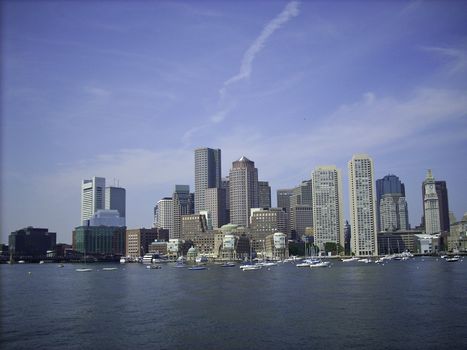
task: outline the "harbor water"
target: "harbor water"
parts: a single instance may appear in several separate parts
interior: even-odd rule
[[[418,257],[407,261],[390,261],[383,266],[375,264],[333,262],[330,268],[298,268],[289,263],[253,271],[241,271],[239,267],[225,268],[213,264],[206,270],[195,271],[166,264],[160,269],[147,269],[143,264],[87,264],[91,272],[77,272],[76,269],[85,265],[67,264],[61,269],[57,264],[29,264],[1,265],[1,349],[345,349],[465,349],[467,342],[467,259],[452,263],[436,258]],[[117,267],[112,271],[102,271],[106,267]]]

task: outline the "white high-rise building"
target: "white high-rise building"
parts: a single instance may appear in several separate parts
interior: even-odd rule
[[[425,193],[424,198],[425,230],[426,234],[435,234],[441,231],[440,219],[439,204],[439,199],[436,190],[436,184],[431,169],[428,170],[426,178],[424,182]]]
[[[169,236],[172,240],[174,231],[174,218],[173,201],[171,197],[165,197],[157,202],[155,210],[155,226],[158,228],[167,229],[169,232]]]
[[[81,219],[82,225],[86,225],[88,220],[100,209],[105,209],[105,178],[98,177],[94,177],[89,180],[83,180],[81,187]]]
[[[381,231],[408,230],[408,214],[407,203],[405,199],[402,194],[392,193],[383,194],[380,200],[380,219]]]
[[[243,156],[238,160],[233,162],[232,167],[230,170],[229,179],[230,203],[230,222],[233,224],[249,227],[249,217],[251,208],[257,208],[259,203],[258,190],[258,170],[254,167],[254,162]]]
[[[199,213],[200,210],[206,210],[206,189],[211,188],[221,188],[221,149],[201,148],[195,150],[195,213]]]
[[[126,212],[126,192],[124,188],[118,187],[110,186],[105,188],[105,210],[117,210],[120,216],[125,222]]]
[[[320,249],[324,249],[324,244],[330,242],[338,244],[344,247],[344,228],[343,205],[342,184],[341,171],[334,166],[321,166],[316,168],[312,173],[312,182],[313,222],[314,242]]]
[[[373,162],[369,156],[364,154],[357,154],[352,157],[348,164],[349,176],[350,206],[351,228],[352,232],[351,237],[351,244],[352,252],[357,256],[367,256],[378,255],[377,242],[376,214],[375,205],[376,201]]]

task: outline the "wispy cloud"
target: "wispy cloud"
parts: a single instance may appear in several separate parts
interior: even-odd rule
[[[426,47],[427,46],[420,48],[423,50],[434,53],[438,55],[446,57],[450,59],[450,63],[447,65],[449,73],[453,74],[465,71],[467,68],[467,49],[463,48],[441,47],[432,47],[434,46]]]
[[[266,25],[260,34],[253,42],[248,49],[244,53],[239,73],[225,81],[220,91],[221,97],[224,95],[228,86],[239,81],[249,78],[252,72],[253,66],[253,62],[258,53],[263,49],[270,36],[292,18],[299,14],[299,1],[291,1],[286,6],[283,11]]]

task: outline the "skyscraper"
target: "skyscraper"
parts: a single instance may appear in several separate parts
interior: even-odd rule
[[[81,187],[81,219],[82,225],[86,225],[86,221],[90,219],[97,210],[105,208],[105,178],[98,177],[94,177],[89,180],[83,180]]]
[[[195,213],[199,213],[200,210],[206,210],[205,199],[205,192],[207,188],[221,188],[221,149],[201,148],[195,150]]]
[[[270,187],[268,182],[266,181],[258,181],[259,202],[258,206],[261,208],[271,208],[271,187]]]
[[[212,225],[213,229],[219,228],[228,223],[227,219],[226,198],[226,192],[225,188],[210,188],[206,190],[206,204],[207,210],[211,215]]]
[[[184,215],[192,214],[192,210],[190,191],[189,185],[175,185],[175,189],[172,197],[173,211],[173,229],[171,233],[171,238],[179,238],[181,234],[182,227],[181,216]]]
[[[404,197],[399,193],[388,193],[382,195],[379,206],[380,220],[380,231],[409,230],[408,219],[408,214],[407,203]]]
[[[342,182],[340,170],[333,166],[322,166],[316,168],[312,174],[312,182],[313,214],[314,242],[320,249],[324,249],[324,244],[328,242],[339,244],[344,248],[344,219],[343,215]]]
[[[180,238],[178,237],[173,237],[174,231],[173,205],[173,199],[170,197],[165,197],[157,202],[155,209],[155,227],[169,230],[169,235],[170,239],[175,238]]]
[[[384,194],[398,194],[398,197],[405,197],[405,186],[396,175],[389,174],[385,176],[381,179],[376,180],[376,210],[377,228],[378,232],[384,230],[381,225],[381,221],[380,206],[381,199]],[[408,219],[408,214],[406,212],[407,222],[402,224],[409,228]]]
[[[277,207],[279,208],[283,208],[285,211],[287,216],[285,233],[290,237],[291,236],[290,219],[290,200],[293,193],[293,189],[278,189],[277,192]]]
[[[424,220],[425,230],[426,234],[433,234],[441,232],[440,218],[439,203],[438,193],[437,195],[435,180],[430,169],[427,173],[425,180],[423,183],[424,209]]]
[[[450,230],[450,223],[448,199],[448,193],[446,183],[445,181],[438,181],[440,180],[434,182],[435,188],[438,198],[439,217],[440,225],[440,231],[444,231],[449,232]],[[425,181],[422,186],[422,192],[423,200],[425,197]],[[425,201],[424,203],[424,212],[425,210]],[[421,223],[424,224],[424,222]]]
[[[258,171],[255,167],[254,162],[243,156],[238,160],[233,162],[232,167],[230,170],[229,179],[230,201],[230,222],[233,224],[241,225],[245,227],[249,227],[249,217],[251,208],[257,208],[259,203],[258,196]]]
[[[289,225],[291,233],[290,238],[295,239],[305,234],[305,229],[308,227],[313,227],[312,197],[312,179],[302,181],[300,185],[294,188],[290,197],[290,202]]]
[[[126,192],[124,188],[118,187],[110,186],[105,188],[105,209],[110,210],[118,210],[119,216],[125,220],[126,214]]]
[[[357,256],[369,256],[378,254],[377,243],[376,213],[375,206],[376,198],[375,194],[373,161],[368,155],[362,154],[357,154],[352,157],[348,164],[349,178],[350,204],[350,212],[352,232],[351,239],[352,252]]]

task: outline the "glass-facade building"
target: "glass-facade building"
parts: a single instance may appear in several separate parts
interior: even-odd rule
[[[78,252],[88,255],[99,255],[103,256],[114,255],[125,255],[125,245],[126,227],[106,226],[78,226],[73,232],[73,249]]]

